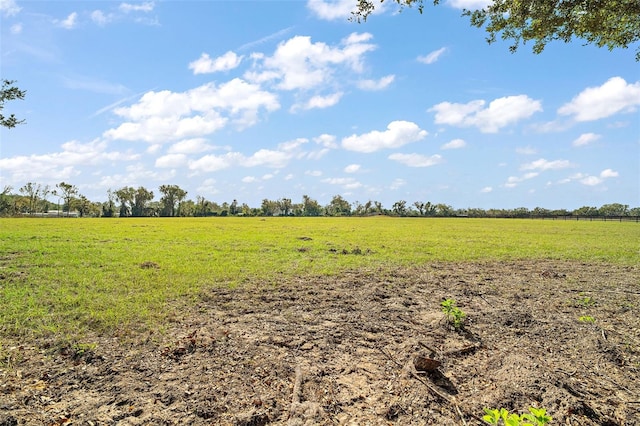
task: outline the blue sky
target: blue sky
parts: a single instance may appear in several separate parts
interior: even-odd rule
[[[338,193],[351,202],[381,201],[388,208],[398,200],[446,203],[458,208],[574,208],[618,202],[640,207],[640,65],[634,60],[635,48],[606,51],[580,42],[550,44],[541,55],[534,55],[529,44],[510,54],[508,41],[487,45],[484,32],[470,26],[460,7],[478,5],[480,0],[449,0],[436,7],[428,5],[422,15],[410,8],[399,12],[388,2],[363,24],[347,20],[354,1],[185,1],[105,2],[0,0],[1,78],[18,81],[18,86],[28,92],[25,100],[6,103],[3,113],[26,119],[26,124],[10,130],[0,129],[0,185],[18,188],[28,182],[54,185],[62,181],[76,185],[82,194],[95,201],[105,201],[108,189],[143,186],[155,192],[161,184],[178,184],[193,200],[198,195],[219,203],[235,199],[258,208],[262,199],[290,198],[299,203],[305,193],[325,205]]]

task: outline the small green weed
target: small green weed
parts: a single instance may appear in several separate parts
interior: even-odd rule
[[[577,303],[582,306],[584,307],[588,307],[592,306],[596,304],[596,302],[594,298],[590,296],[586,296],[582,293],[580,293],[581,299],[579,299]]]
[[[580,322],[591,323],[595,323],[596,319],[594,317],[586,315],[587,316],[580,316],[579,319]]]
[[[460,330],[464,327],[464,323],[467,316],[466,313],[456,306],[456,301],[453,299],[447,299],[441,302],[442,312],[444,313],[447,320],[456,330]]]
[[[505,426],[543,426],[550,422],[552,418],[546,415],[546,409],[537,409],[533,407],[529,407],[529,412],[521,415],[510,413],[505,408],[497,409],[492,409],[484,408],[485,414],[482,419],[489,424],[494,425],[499,425],[501,419]]]

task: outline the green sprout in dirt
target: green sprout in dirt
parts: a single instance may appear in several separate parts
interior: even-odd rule
[[[586,315],[587,316],[581,316],[578,318],[580,322],[589,323],[595,323],[596,319],[594,317]]]
[[[484,408],[485,414],[482,419],[489,424],[494,425],[504,424],[506,426],[543,426],[550,422],[552,418],[546,415],[546,409],[537,409],[533,407],[529,407],[529,412],[521,415],[510,413],[505,408],[497,409],[492,409]],[[501,419],[503,423],[499,423]]]
[[[453,299],[447,299],[441,302],[442,311],[450,324],[453,325],[454,329],[459,330],[463,328],[466,317],[466,313],[456,306],[456,301]]]

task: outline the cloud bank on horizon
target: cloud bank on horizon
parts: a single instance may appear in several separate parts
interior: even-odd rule
[[[76,184],[89,199],[104,200],[108,189],[143,186],[155,191],[161,184],[179,184],[192,199],[199,195],[218,201],[238,200],[256,206],[265,198],[301,199],[305,194],[326,203],[337,193],[351,201],[378,200],[389,206],[398,200],[443,202],[458,207],[519,207],[572,208],[618,202],[640,207],[640,82],[633,56],[625,51],[608,51],[578,44],[554,45],[538,56],[523,49],[512,55],[503,44],[486,45],[483,37],[459,16],[461,8],[482,7],[482,0],[457,0],[426,10],[423,16],[407,8],[400,13],[386,2],[363,25],[348,21],[355,0],[309,0],[305,3],[247,2],[233,7],[223,2],[27,2],[0,0],[3,78],[15,79],[27,93],[27,100],[8,103],[5,109],[27,119],[27,124],[1,132],[0,185],[19,187],[30,181],[52,185],[64,181]]]

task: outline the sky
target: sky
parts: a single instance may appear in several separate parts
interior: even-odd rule
[[[462,8],[482,7],[482,0],[444,0],[436,7],[427,2],[423,15],[414,9],[400,10],[388,1],[362,24],[348,19],[356,0],[222,1],[38,1],[0,0],[0,74],[27,92],[26,99],[7,102],[2,112],[26,120],[25,124],[0,131],[0,186],[12,185],[15,192],[29,181],[53,187],[63,181],[74,185],[92,201],[105,201],[108,189],[145,186],[159,198],[159,185],[179,185],[193,201],[198,196],[220,203],[234,200],[258,208],[262,200],[288,198],[300,203],[304,194],[327,205],[336,194],[351,202],[379,201],[389,209],[396,201],[444,203],[457,208],[526,208],[570,209],[614,203],[640,206],[640,65],[635,59],[636,46],[611,51],[578,41],[551,43],[537,56],[528,43],[511,54],[509,41],[486,42],[486,33],[461,16]]]

